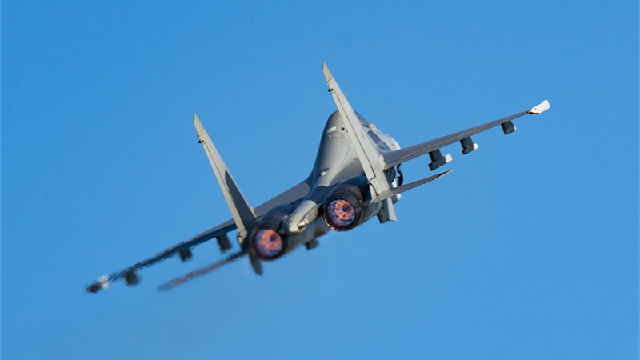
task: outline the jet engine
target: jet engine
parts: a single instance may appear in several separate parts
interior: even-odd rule
[[[359,224],[362,218],[363,208],[363,197],[359,188],[351,185],[339,185],[332,193],[327,200],[324,207],[324,218],[327,225],[333,230],[344,231],[352,229]]]
[[[251,240],[251,245],[256,256],[262,260],[268,261],[277,259],[287,252],[288,246],[289,245],[286,236],[279,233],[278,231],[286,217],[286,213],[276,208],[266,213],[262,218],[257,227],[257,230]]]

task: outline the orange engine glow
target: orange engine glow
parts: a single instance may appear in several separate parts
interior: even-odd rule
[[[269,259],[274,257],[282,251],[283,247],[283,239],[276,231],[268,229],[258,231],[254,237],[253,242],[254,248],[258,256],[264,259]]]
[[[354,223],[355,217],[355,210],[353,206],[347,201],[342,199],[337,199],[330,202],[326,209],[325,216],[327,223],[331,228],[338,230],[343,230],[347,229]]]

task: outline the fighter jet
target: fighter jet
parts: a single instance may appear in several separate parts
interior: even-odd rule
[[[441,148],[459,141],[464,155],[479,148],[470,137],[500,125],[504,134],[512,134],[516,129],[512,121],[528,114],[539,114],[549,109],[551,105],[546,100],[530,109],[490,122],[402,149],[395,140],[367,121],[352,108],[324,62],[321,69],[338,110],[330,115],[323,130],[317,156],[311,173],[305,180],[254,209],[247,201],[197,116],[194,113],[194,126],[232,215],[231,219],[167,250],[118,272],[103,276],[86,287],[86,291],[93,294],[109,286],[111,282],[123,279],[127,285],[137,285],[139,281],[138,271],[177,255],[183,262],[192,258],[192,248],[215,238],[221,251],[225,253],[233,248],[227,233],[237,230],[237,250],[226,257],[161,285],[159,290],[168,290],[240,259],[247,257],[255,275],[263,275],[263,263],[280,259],[303,245],[308,251],[317,247],[319,238],[331,231],[350,231],[375,217],[382,223],[397,220],[394,207],[404,192],[449,174],[450,170],[404,185],[401,164],[427,154],[430,159],[429,168],[433,171],[450,162],[453,158],[448,154],[442,155]]]

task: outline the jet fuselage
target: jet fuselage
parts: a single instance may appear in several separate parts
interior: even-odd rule
[[[277,253],[261,256],[261,260],[274,260],[283,256],[304,244],[311,244],[331,230],[350,230],[368,221],[380,211],[382,205],[378,202],[372,202],[368,182],[355,150],[351,142],[340,114],[337,110],[329,118],[324,129],[314,167],[309,178],[310,192],[306,197],[293,203],[281,205],[266,213],[258,226],[258,231],[269,228],[280,234],[283,245]],[[332,196],[337,199],[348,197],[351,192],[356,194],[351,202],[355,202],[353,212],[354,218],[347,228],[332,227],[326,214]],[[400,148],[397,142],[387,135],[379,131],[375,125],[369,124],[358,114],[361,126],[374,146],[381,152],[396,150]],[[254,247],[258,247],[257,251],[260,255],[260,241],[269,241],[265,238],[254,236]],[[385,173],[390,184],[394,182],[395,172],[393,168]],[[335,192],[346,193],[342,197]],[[351,204],[336,202],[347,206]],[[267,227],[264,223],[271,223]]]

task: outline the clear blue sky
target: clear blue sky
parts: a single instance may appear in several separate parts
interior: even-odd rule
[[[638,359],[638,1],[289,2],[219,1],[106,1],[2,1],[2,279],[2,359],[331,359]],[[552,107],[547,113],[516,120],[517,132],[505,137],[499,128],[475,137],[480,149],[462,157],[457,143],[443,150],[453,155],[452,174],[407,193],[396,207],[399,223],[378,224],[375,220],[352,232],[328,234],[315,251],[300,250],[266,267],[264,277],[256,278],[244,260],[168,293],[158,293],[157,285],[220,257],[214,242],[195,249],[193,262],[182,264],[175,258],[141,273],[141,286],[128,289],[120,282],[96,296],[84,293],[84,286],[101,275],[122,269],[231,217],[192,125],[192,114],[197,112],[248,200],[255,206],[304,179],[311,169],[324,123],[335,107],[320,71],[325,60],[355,109],[405,147],[530,108],[548,98]],[[409,181],[430,175],[427,157],[402,166]]]

